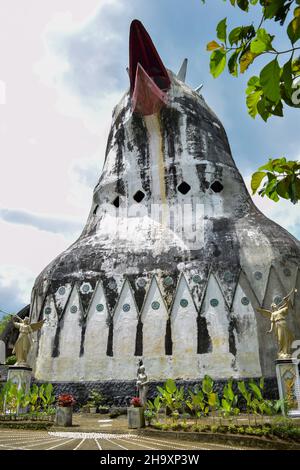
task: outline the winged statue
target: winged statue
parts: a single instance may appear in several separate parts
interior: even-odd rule
[[[291,357],[291,346],[294,339],[294,335],[290,330],[288,326],[286,321],[288,314],[290,303],[290,299],[293,293],[297,293],[297,289],[293,289],[286,297],[285,296],[279,304],[271,303],[271,310],[266,309],[262,308],[257,308],[257,311],[270,320],[271,324],[270,330],[267,332],[270,333],[274,332],[276,338],[278,349],[278,359],[287,359]]]
[[[16,366],[20,366],[29,367],[27,363],[27,357],[33,342],[32,335],[34,332],[39,330],[43,325],[45,320],[39,321],[40,322],[30,323],[29,317],[25,317],[24,320],[17,316],[13,317],[20,321],[14,321],[14,325],[19,331],[19,335],[17,340],[14,346],[13,352],[16,356],[17,360],[15,364]]]

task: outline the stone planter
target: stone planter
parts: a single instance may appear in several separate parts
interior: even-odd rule
[[[129,407],[128,409],[127,407],[128,424],[128,428],[133,429],[138,429],[144,427],[145,427],[144,408],[142,407]]]
[[[97,407],[95,406],[90,406],[90,408],[89,409],[91,414],[96,414],[97,410]]]
[[[109,408],[107,407],[99,407],[98,410],[99,413],[102,414],[108,414],[109,412]]]
[[[56,410],[56,416],[55,423],[59,426],[65,427],[69,427],[72,426],[72,412],[73,410],[71,406],[66,407],[58,406]]]

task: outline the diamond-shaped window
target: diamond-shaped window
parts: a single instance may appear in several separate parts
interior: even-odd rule
[[[120,204],[120,199],[118,195],[112,202],[113,205],[117,208],[119,208]]]
[[[217,180],[213,182],[210,186],[211,189],[216,193],[218,193],[222,191],[224,187],[223,186],[221,182]]]
[[[185,182],[182,182],[178,187],[178,191],[184,195],[188,193],[189,192],[191,188],[189,184]]]
[[[133,199],[138,203],[139,203],[143,200],[145,196],[144,192],[143,192],[140,190],[139,190],[134,194]]]

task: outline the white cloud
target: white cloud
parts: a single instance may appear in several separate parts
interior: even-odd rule
[[[0,224],[1,241],[0,248],[0,309],[4,302],[11,306],[9,298],[13,295],[18,305],[23,301],[28,303],[34,279],[44,267],[75,240],[84,224],[92,202],[92,188],[100,176],[113,108],[128,85],[125,67],[128,55],[127,44],[121,39],[128,34],[128,25],[124,19],[124,0],[86,0],[80,3],[69,0],[53,0],[49,2],[39,2],[28,0],[17,7],[14,2],[8,3],[0,19],[0,54],[4,73],[0,78],[6,86],[6,104],[0,107],[0,155],[4,157],[6,177],[1,179],[0,192],[1,206],[4,210]],[[12,17],[18,34],[14,35],[11,31]],[[126,14],[132,7],[132,3],[126,6]],[[120,64],[120,54],[125,62]],[[63,220],[68,223],[63,227]],[[8,280],[4,286],[3,279]]]

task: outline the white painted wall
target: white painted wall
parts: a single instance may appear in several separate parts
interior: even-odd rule
[[[54,362],[52,357],[53,345],[53,341],[55,336],[57,325],[58,320],[54,300],[52,295],[49,295],[46,300],[43,311],[43,316],[42,318],[46,320],[40,331],[38,354],[36,362],[35,377],[41,380],[48,380],[49,375],[53,376],[53,366]],[[48,311],[49,308],[50,314],[44,313]]]
[[[129,282],[126,280],[123,286],[115,311],[113,319],[114,330],[113,337],[113,358],[111,359],[112,363],[112,375],[115,377],[122,377],[122,379],[133,379],[136,375],[136,366],[137,360],[134,355],[135,351],[137,325],[138,321],[138,314],[137,310]],[[130,304],[130,310],[126,312],[123,309],[124,304]]]
[[[240,377],[260,376],[262,375],[259,357],[259,348],[256,319],[254,310],[251,304],[249,294],[244,290],[240,284],[238,284],[235,294],[232,310],[232,316],[236,318],[238,333],[234,330],[236,349],[237,349],[236,364]],[[244,306],[241,300],[245,297],[249,299],[249,304]]]
[[[57,381],[61,381],[66,380],[66,375],[69,381],[83,379],[82,375],[80,374],[82,358],[79,358],[81,338],[81,327],[79,323],[81,315],[81,308],[77,286],[75,285],[72,290],[69,300],[66,305],[63,324],[61,328],[59,344],[59,355],[53,362],[53,374]],[[77,307],[77,313],[71,313],[71,307]]]
[[[157,280],[153,276],[143,308],[141,318],[143,325],[143,361],[145,365],[148,377],[160,379],[166,373],[167,363],[165,352],[165,345],[166,325],[168,317],[168,314],[166,306],[158,286]],[[152,308],[152,302],[159,302],[160,306],[157,310]]]
[[[84,375],[86,380],[99,380],[104,379],[110,376],[109,363],[111,362],[106,354],[107,349],[108,333],[109,328],[107,323],[108,317],[108,311],[103,287],[101,281],[97,285],[88,311],[84,347]],[[97,305],[103,305],[103,311],[97,311]]]
[[[171,325],[173,349],[173,371],[175,377],[188,379],[197,376],[197,312],[185,278],[184,276],[181,276],[172,308],[171,315]],[[186,307],[180,305],[181,298],[187,300],[188,304]]]
[[[212,273],[209,278],[204,300],[202,306],[202,315],[206,318],[208,331],[212,342],[212,352],[199,355],[198,365],[199,369],[199,373],[201,377],[206,374],[208,374],[215,378],[220,377],[220,371],[222,371],[222,377],[230,377],[236,375],[236,371],[234,368],[234,356],[229,352],[228,329],[229,324],[228,313],[223,296],[222,292],[215,276]],[[215,308],[210,303],[211,299],[217,299],[219,303]]]

